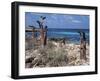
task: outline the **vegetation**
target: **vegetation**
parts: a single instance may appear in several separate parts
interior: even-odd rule
[[[53,42],[57,43],[53,40],[49,40],[51,41],[48,41],[46,46],[42,47],[41,46],[36,49],[32,48],[33,49],[26,50],[26,56],[28,56],[28,58],[26,58],[26,68],[39,67],[54,67],[69,66],[82,65],[84,64],[85,65],[89,64],[89,60],[88,61],[86,61],[82,59],[80,59],[80,49],[78,45],[70,44],[66,44],[64,49],[64,47],[57,47],[58,44],[59,46],[59,44],[58,42],[56,46],[54,43]],[[88,51],[89,53],[88,49],[89,50],[87,47],[87,58],[89,59],[88,56],[89,56],[88,53],[89,55]]]

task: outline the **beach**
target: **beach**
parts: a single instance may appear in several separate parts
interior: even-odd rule
[[[39,46],[35,48],[36,47],[34,47],[30,49],[25,50],[25,68],[29,68],[42,67],[54,67],[69,66],[80,66],[85,65],[83,66],[88,65],[89,65],[89,45],[90,44],[86,43],[86,58],[85,60],[80,58],[80,44],[72,43],[68,43],[67,41],[64,43],[61,42],[61,40],[54,40],[48,39],[47,41],[47,45],[43,47]],[[27,48],[27,45],[26,46]]]

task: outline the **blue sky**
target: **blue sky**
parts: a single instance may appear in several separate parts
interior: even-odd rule
[[[36,21],[40,19],[40,16],[45,16],[46,18],[45,23],[44,21],[44,25],[47,25],[49,29],[50,28],[64,28],[68,29],[66,28],[71,29],[89,29],[89,16],[87,15],[79,15],[65,14],[56,14],[52,13],[54,14],[50,13],[39,13],[29,12],[25,12],[25,26],[28,27],[30,25],[32,25],[38,28],[39,28],[38,23]]]

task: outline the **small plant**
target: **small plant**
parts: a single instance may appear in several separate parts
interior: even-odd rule
[[[50,47],[50,49],[49,49],[45,47],[44,49],[42,48],[39,49],[39,53],[41,54],[41,58],[38,59],[39,63],[36,65],[41,67],[42,66],[48,67],[47,66],[51,67],[62,66],[68,65],[67,64],[68,60],[67,56],[67,52],[65,50],[61,49],[57,51],[54,50],[56,49],[52,49],[52,52]]]
[[[48,41],[47,48],[51,49],[55,47],[55,45],[51,42],[53,41]]]

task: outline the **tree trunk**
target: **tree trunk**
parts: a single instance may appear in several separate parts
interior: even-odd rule
[[[86,41],[85,34],[86,33],[82,32],[80,34],[80,59],[82,59],[86,60]]]

